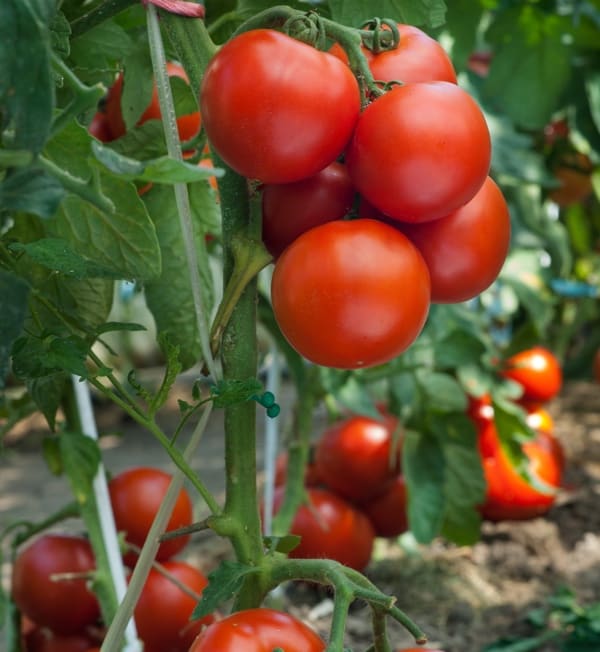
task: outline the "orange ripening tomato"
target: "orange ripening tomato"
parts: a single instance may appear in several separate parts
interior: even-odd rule
[[[501,371],[502,376],[515,382],[522,386],[523,393],[519,400],[520,402],[537,403],[544,403],[555,397],[560,391],[562,384],[562,373],[560,362],[552,352],[543,346],[536,346],[515,354],[507,359],[504,367]]]

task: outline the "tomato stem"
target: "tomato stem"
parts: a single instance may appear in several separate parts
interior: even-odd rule
[[[123,11],[129,7],[139,4],[139,0],[107,0],[100,5],[95,7],[87,13],[79,17],[70,24],[71,30],[71,38],[73,39],[81,35]]]

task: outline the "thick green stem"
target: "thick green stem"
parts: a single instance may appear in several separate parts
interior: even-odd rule
[[[387,634],[386,620],[386,616],[385,612],[373,606],[372,611],[372,627],[374,639],[374,643],[373,648],[374,652],[392,652],[392,651]]]
[[[75,38],[81,35],[133,5],[139,4],[139,0],[106,0],[106,1],[75,20],[71,24],[71,37]]]

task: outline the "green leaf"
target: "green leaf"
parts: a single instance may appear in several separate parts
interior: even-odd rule
[[[112,269],[106,268],[91,261],[72,250],[65,240],[57,238],[45,238],[28,244],[14,243],[8,247],[12,250],[25,252],[35,262],[49,269],[78,279],[89,278],[111,278],[117,281],[121,276]]]
[[[15,341],[12,352],[13,356],[13,369],[16,376],[20,378],[29,379],[44,377],[61,371],[65,371],[86,378],[88,374],[85,364],[89,347],[85,341],[75,336],[71,336],[63,338],[52,335],[47,335],[43,338],[26,335],[21,337]]]
[[[124,279],[135,279],[146,280],[156,278],[160,275],[161,255],[155,228],[143,203],[138,196],[134,186],[110,175],[100,173],[101,189],[115,203],[115,213],[106,213],[79,196],[67,195],[53,223],[53,234],[68,241],[73,250],[99,266],[113,271],[114,275]]]
[[[351,375],[338,391],[335,394],[335,399],[343,406],[347,408],[354,414],[360,414],[378,420],[382,420],[382,415],[377,408],[367,388],[359,382],[357,378]]]
[[[487,349],[482,337],[463,330],[454,330],[435,344],[435,360],[438,367],[454,369],[453,368],[469,364],[478,364]]]
[[[372,0],[366,4],[363,0],[329,0],[332,18],[336,21],[351,26],[359,26],[362,22],[375,16],[392,19],[398,22],[431,27],[437,27],[445,23],[446,3],[442,0]]]
[[[256,395],[262,392],[263,388],[261,382],[254,378],[250,378],[245,380],[222,380],[211,386],[210,391],[214,406],[220,408],[245,402],[252,399]]]
[[[208,575],[209,584],[204,589],[202,593],[202,598],[194,610],[191,617],[192,620],[199,619],[214,612],[218,607],[236,594],[247,575],[258,572],[257,568],[245,565],[239,562],[225,560],[220,563],[218,567]]]
[[[15,170],[5,177],[0,184],[0,204],[6,210],[27,212],[35,214],[43,218],[48,218],[54,215],[65,193],[61,184],[53,177],[41,169],[34,166]]]
[[[28,305],[29,287],[22,279],[7,271],[0,270],[0,297],[2,297],[2,318],[0,322],[0,389],[4,388],[6,377],[8,373],[11,350],[15,341],[22,332]]]
[[[273,552],[278,552],[286,554],[297,548],[301,540],[301,537],[297,535],[285,535],[287,536],[279,537],[273,536],[263,537],[264,544],[267,549]]]
[[[133,128],[151,101],[153,93],[153,70],[147,40],[142,39],[123,61],[123,81],[121,99],[121,111],[127,131]]]
[[[59,434],[59,442],[61,458],[64,470],[69,480],[73,494],[79,504],[85,504],[93,495],[93,480],[97,472],[101,459],[100,449],[96,440],[79,432],[64,431]]]
[[[70,122],[47,142],[43,152],[45,156],[63,170],[68,172],[73,176],[83,180],[89,180],[92,175],[92,169],[89,162],[90,156],[90,145],[94,140],[85,127],[74,120]]]
[[[459,71],[465,68],[469,55],[476,49],[477,29],[483,14],[483,7],[481,3],[470,0],[453,0],[447,13],[444,31],[451,36],[452,44],[449,50],[455,68]]]
[[[467,398],[465,392],[455,378],[448,374],[433,372],[425,371],[419,375],[419,384],[424,396],[425,401],[432,412],[464,412],[467,407]]]
[[[113,321],[100,325],[96,330],[97,334],[101,334],[109,332],[122,331],[147,331],[146,327],[142,325],[137,323],[127,322],[111,322]]]
[[[410,529],[419,543],[429,543],[439,534],[444,518],[444,507],[445,462],[442,448],[436,438],[426,433],[421,433],[411,430],[406,430],[403,441],[402,450],[402,467],[407,487],[408,499],[408,521]]]
[[[129,54],[133,48],[133,43],[132,39],[123,28],[113,21],[106,21],[83,34],[72,39],[71,44],[71,58],[78,68],[86,70],[100,70],[104,71],[114,69],[115,62],[121,60]]]
[[[44,416],[50,429],[54,431],[56,424],[56,415],[62,399],[66,383],[70,377],[64,372],[61,371],[40,377],[27,380],[27,388],[31,396],[38,408]]]
[[[37,153],[41,151],[50,131],[54,101],[54,86],[50,62],[50,36],[49,25],[56,11],[56,4],[54,0],[6,0],[0,4],[0,59],[2,66],[0,77],[0,105],[6,108],[0,114],[0,119],[4,119],[4,125],[0,124],[0,133],[11,122],[15,131],[10,145],[16,149],[28,149]]]
[[[115,141],[111,141],[110,146],[113,150],[131,158],[138,160],[146,160],[162,156],[167,153],[164,131],[161,123],[155,120],[147,122],[140,126],[133,128]]]
[[[457,378],[465,391],[474,396],[479,396],[490,391],[494,383],[494,374],[490,369],[483,367],[477,363],[461,365],[456,371]]]
[[[70,42],[71,28],[68,20],[62,11],[58,11],[50,23],[50,31],[51,47],[54,52],[58,54],[61,58],[65,59],[69,56],[70,50]]]

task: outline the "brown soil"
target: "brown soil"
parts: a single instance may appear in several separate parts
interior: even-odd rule
[[[403,546],[396,542],[379,541],[367,575],[384,591],[396,597],[398,606],[409,614],[429,636],[429,645],[450,652],[477,652],[498,637],[528,632],[522,617],[532,608],[541,605],[558,587],[569,586],[583,603],[600,601],[600,511],[597,507],[600,490],[600,386],[582,382],[567,384],[560,397],[547,406],[555,419],[556,432],[567,453],[566,487],[548,516],[525,522],[485,523],[481,541],[472,547],[459,548],[437,541],[428,547]],[[14,432],[0,459],[0,530],[16,519],[40,519],[70,499],[66,480],[50,475],[40,455],[40,441],[45,433],[42,422],[34,420]],[[101,434],[113,433],[101,438],[106,468],[114,473],[129,466],[146,464],[171,469],[164,452],[143,432],[108,406],[98,406],[97,415]],[[275,598],[286,609],[306,619],[325,636],[330,622],[330,598],[324,591],[304,585],[287,588]],[[211,489],[220,492],[223,475],[221,420],[215,415],[193,463]],[[231,553],[226,543],[207,533],[198,535],[185,554],[207,572]],[[351,607],[347,630],[347,644],[357,651],[367,649],[370,639],[369,613],[362,604]],[[390,623],[390,637],[395,647],[411,646],[413,639],[398,625]],[[68,522],[69,529],[81,528],[79,521]],[[10,569],[5,565],[3,573],[5,583]],[[280,398],[286,414],[285,392]],[[554,648],[543,648],[538,652],[550,652]]]

